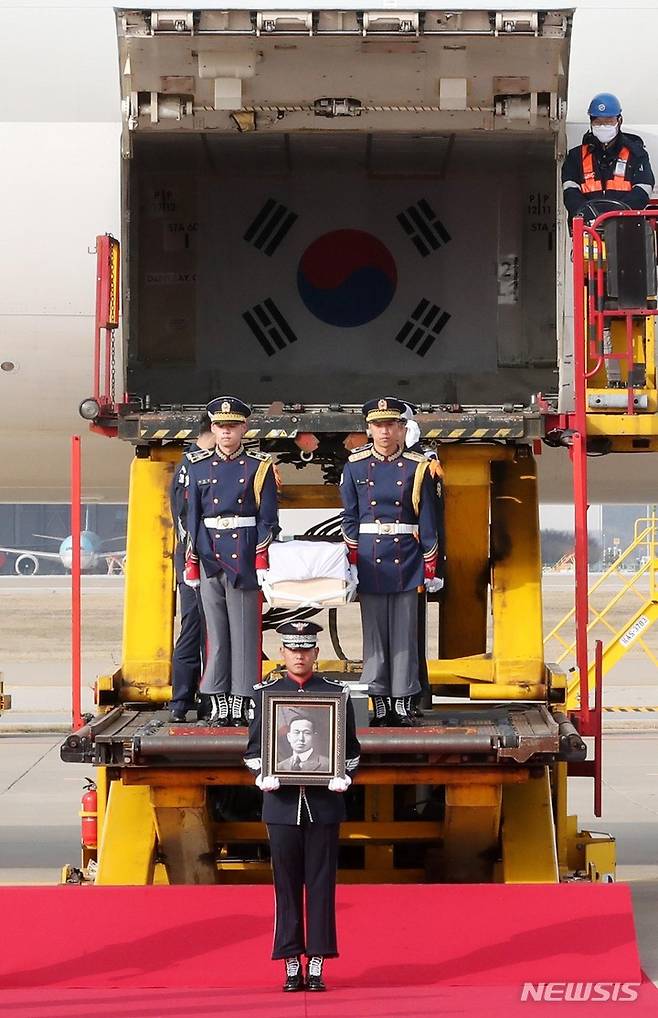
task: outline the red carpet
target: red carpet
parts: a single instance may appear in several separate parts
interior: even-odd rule
[[[278,990],[221,989],[81,990],[14,990],[0,991],[0,1015],[4,1018],[152,1018],[434,1018],[441,1015],[449,1018],[547,1018],[655,1018],[658,1013],[658,990],[650,983],[643,983],[637,1000],[630,1002],[598,1002],[556,1003],[520,1001],[520,987],[416,987],[347,989],[335,988],[330,980],[328,993],[315,996],[304,994],[284,995]]]
[[[201,1018],[205,1015],[318,1018],[449,1014],[483,1016],[504,1008],[506,1016],[576,1012],[583,1015],[607,1013],[613,1004],[520,1002],[523,982],[641,982],[629,889],[623,885],[565,885],[431,885],[341,886],[338,891],[340,958],[326,965],[331,992],[325,995],[280,995],[281,966],[269,961],[272,931],[272,891],[270,887],[0,887],[0,907],[5,934],[0,952],[0,1014],[39,1018],[119,1014],[124,1018]],[[636,1003],[615,1002],[613,1014],[658,1015],[658,991],[648,983]]]

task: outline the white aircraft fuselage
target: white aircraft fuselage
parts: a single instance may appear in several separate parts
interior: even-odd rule
[[[130,232],[125,216],[130,142],[122,102],[133,90],[144,99],[156,88],[162,97],[197,89],[204,72],[195,52],[218,45],[213,39],[178,39],[175,31],[153,44],[149,38],[119,43],[117,11],[103,0],[90,0],[85,6],[66,0],[45,0],[31,7],[11,2],[3,8],[0,50],[0,148],[3,152],[2,229],[0,236],[0,455],[3,466],[2,498],[6,501],[67,501],[70,435],[83,434],[84,498],[114,501],[126,498],[131,448],[125,443],[91,434],[77,413],[80,401],[91,394],[95,285],[94,237],[107,231],[125,241]],[[522,9],[573,12],[573,21],[554,74],[565,94],[556,125],[545,134],[555,142],[554,182],[565,150],[579,142],[587,126],[586,109],[593,93],[609,90],[621,97],[625,128],[643,136],[655,169],[658,165],[655,42],[658,13],[638,0],[622,3],[587,0],[569,5],[524,4]],[[274,48],[268,39],[236,39],[232,48],[256,55],[254,75],[242,71],[242,102],[282,101],[284,89],[300,103],[352,95],[373,67],[370,102],[417,102],[411,69],[396,79],[396,53],[406,43],[389,39],[353,51],[342,80],[330,81],[319,56],[320,39],[282,37]],[[654,483],[642,456],[614,456],[590,462],[591,501],[655,501]],[[553,390],[569,385],[569,257],[559,192],[557,188],[557,274],[547,284],[558,311],[555,327],[546,342],[557,346],[562,375]],[[432,40],[414,45],[413,72],[434,81],[434,104],[439,105],[439,79],[457,83],[470,78],[474,66],[460,63],[472,41],[456,32],[434,53]],[[544,501],[570,500],[570,468],[566,450],[546,450],[538,462]],[[449,117],[443,113],[414,120],[412,134],[468,134],[478,144],[496,145],[495,130],[464,127],[459,112]],[[358,226],[346,193],[346,219],[324,226],[313,218],[322,202],[322,191],[284,190],[286,203],[304,214],[310,230]],[[482,242],[477,223],[487,224],[482,180],[465,189],[462,210],[472,253]],[[509,53],[504,35],[490,40],[484,71],[500,80],[519,77],[519,68],[496,54]],[[327,401],[340,400],[342,363],[335,389],[330,385],[335,363],[348,358],[355,332],[347,332],[348,343],[326,346]],[[388,132],[387,120],[327,120],[323,130]],[[451,200],[454,261],[463,249],[462,277],[470,265],[467,240],[459,237],[460,203]],[[270,122],[262,136],[277,139],[289,131],[296,159],[296,132],[309,127],[292,113],[285,129]],[[449,312],[456,321],[463,306],[477,303],[485,287],[476,270],[469,297],[459,293]],[[236,131],[228,121],[216,132],[211,111],[186,129],[203,134]],[[422,370],[440,373],[451,360],[448,329],[444,346]],[[209,81],[220,80],[219,93],[232,87],[225,58],[219,71],[206,70]],[[116,395],[124,394],[121,334],[117,336]],[[268,363],[257,348],[245,358],[255,373],[265,371]],[[386,4],[386,14],[419,10],[410,3]],[[156,129],[184,133],[186,124],[163,121]],[[466,1],[459,11],[506,10]],[[344,3],[321,10],[363,11],[363,5]],[[165,10],[173,5],[135,5],[130,10]],[[401,376],[408,372],[406,351],[399,351]],[[227,6],[208,3],[194,9],[224,11]],[[273,384],[270,399],[289,398]],[[477,405],[480,394],[475,391],[461,402]],[[286,3],[286,11],[308,10],[304,4]],[[406,256],[396,254],[399,281]],[[413,376],[403,395],[414,399]],[[253,5],[233,4],[230,11],[251,10]],[[481,200],[483,213],[466,215]],[[267,278],[269,261],[255,270]],[[239,302],[233,310],[236,323],[242,319]],[[498,363],[506,358],[498,338]],[[150,133],[142,118],[137,132]],[[184,328],[173,315],[171,329]],[[132,294],[133,333],[137,319]],[[304,329],[303,308],[297,313]]]

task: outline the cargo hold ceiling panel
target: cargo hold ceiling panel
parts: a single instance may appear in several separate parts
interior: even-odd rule
[[[130,146],[129,135],[139,131],[283,131],[325,129],[330,118],[334,130],[498,130],[520,132],[554,132],[563,115],[568,59],[570,16],[568,12],[479,11],[367,12],[154,11],[117,13],[126,149]]]

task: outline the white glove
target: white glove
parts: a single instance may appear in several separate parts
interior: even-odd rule
[[[343,793],[347,791],[352,782],[349,776],[343,777],[332,777],[328,784],[328,788],[330,791]]]
[[[255,784],[264,792],[270,792],[279,790],[280,786],[279,778],[275,776],[269,776],[263,777],[262,774],[258,774],[255,779]]]
[[[349,564],[349,571],[351,582],[355,585],[355,589],[358,584],[358,570],[356,564]]]
[[[406,425],[405,444],[406,448],[411,448],[417,444],[420,440],[421,434],[419,426],[416,421],[408,418]]]
[[[258,586],[262,588],[264,582],[267,577],[268,570],[262,569],[257,569],[256,572]]]
[[[425,589],[427,593],[435,593],[443,589],[444,583],[443,578],[439,577],[435,577],[431,579],[425,579],[424,582]]]

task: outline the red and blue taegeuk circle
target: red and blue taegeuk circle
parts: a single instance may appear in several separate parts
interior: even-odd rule
[[[297,278],[299,293],[307,309],[323,323],[342,328],[350,328],[367,324],[381,315],[391,302],[397,286],[397,271],[395,261],[386,246],[369,232],[352,229],[341,229],[324,234],[310,244],[299,262]]]

